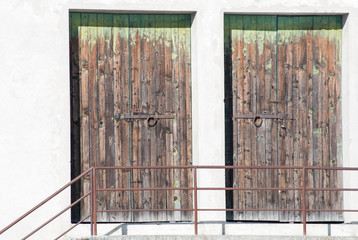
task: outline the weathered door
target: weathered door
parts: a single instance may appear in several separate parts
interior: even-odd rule
[[[341,38],[342,20],[341,16],[257,16],[225,15],[225,44],[227,133],[233,137],[226,137],[229,144],[227,158],[227,164],[251,166],[341,166],[342,159],[341,124]],[[234,191],[228,205],[236,209],[295,209],[302,209],[301,191],[271,191]],[[300,170],[234,170],[229,185],[236,187],[300,187],[302,182]],[[297,211],[244,212],[234,212],[233,220],[292,221],[301,221],[301,213]],[[308,191],[306,200],[309,209],[342,209],[342,194],[337,192],[318,192]],[[314,170],[306,173],[307,187],[342,187],[341,173],[330,171]],[[343,221],[342,213],[308,212],[308,221]]]
[[[190,72],[190,15],[132,15],[114,14],[70,13],[70,34],[72,117],[72,177],[92,166],[171,166],[191,164],[191,95]],[[192,207],[192,193],[188,191],[115,191],[98,193],[97,206],[99,210],[138,209],[187,209]],[[191,171],[187,170],[104,170],[97,173],[97,188],[186,187],[191,186]],[[191,220],[192,212],[158,212],[100,213],[97,221],[108,222],[125,221],[129,222],[187,220]],[[80,209],[74,210],[81,213],[74,216],[78,219],[87,215],[89,211],[89,200],[81,203]],[[89,182],[85,180],[80,186],[76,186],[72,191],[73,196],[89,191]]]

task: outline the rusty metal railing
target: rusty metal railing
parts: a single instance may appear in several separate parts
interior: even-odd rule
[[[298,211],[302,212],[303,235],[307,235],[307,212],[312,212],[316,211],[321,212],[358,212],[358,210],[330,209],[307,209],[306,202],[306,191],[358,191],[358,188],[308,188],[306,185],[306,176],[307,170],[322,170],[345,171],[358,171],[358,168],[348,167],[330,167],[308,166],[126,166],[128,167],[122,166],[116,167],[109,166],[105,167],[95,167],[96,170],[108,170],[113,169],[123,170],[146,169],[193,169],[193,187],[178,187],[174,188],[168,187],[156,188],[152,187],[148,188],[108,188],[96,189],[95,192],[106,191],[155,191],[178,190],[189,190],[193,191],[193,202],[194,207],[191,209],[134,209],[102,210],[93,209],[93,212],[148,212],[171,211],[190,211],[194,212],[194,233],[198,235],[198,212],[209,211],[241,211],[239,212],[248,211]],[[207,190],[245,191],[250,190],[256,191],[271,190],[280,191],[284,190],[301,191],[302,207],[301,209],[292,208],[288,209],[277,208],[273,209],[211,209],[204,209],[198,208],[198,191],[204,191]],[[277,170],[281,169],[286,170],[301,170],[301,187],[291,188],[286,187],[282,188],[278,187],[246,187],[242,188],[232,187],[198,187],[197,182],[197,170],[199,169],[249,169],[253,170],[262,169],[272,169]],[[97,222],[95,217],[94,220],[95,230],[97,230]],[[96,236],[97,231],[93,232]]]
[[[238,211],[242,212],[247,211],[295,211],[302,212],[303,235],[307,235],[307,212],[358,212],[358,210],[332,209],[308,209],[306,201],[306,191],[358,191],[358,188],[315,188],[307,187],[306,180],[306,174],[308,170],[358,171],[358,168],[352,167],[339,167],[297,166],[117,166],[108,166],[102,167],[96,166],[89,169],[77,177],[23,215],[0,231],[0,235],[9,229],[57,195],[65,189],[81,179],[86,175],[90,175],[90,191],[78,199],[69,206],[54,216],[23,238],[26,239],[38,231],[46,225],[84,199],[91,196],[90,214],[82,219],[55,239],[58,239],[83,222],[90,217],[91,235],[97,235],[97,213],[110,212],[157,212],[162,211],[166,212],[181,211],[192,211],[194,214],[194,232],[197,236],[199,223],[198,216],[198,212],[213,211]],[[216,209],[212,208],[206,209],[198,207],[198,191],[208,191],[206,190],[215,191],[221,190],[232,191],[245,191],[249,190],[256,191],[263,191],[267,190],[280,191],[284,190],[301,191],[302,208],[298,209],[294,208],[285,209],[281,208],[269,209],[226,209]],[[239,169],[264,170],[262,169],[285,170],[301,170],[301,187],[243,187],[198,187],[198,169],[214,169],[218,170]],[[97,188],[96,177],[96,171],[101,170],[109,170],[113,170],[158,169],[188,169],[193,170],[193,187],[170,187],[122,188]],[[169,191],[171,190],[184,190],[193,191],[193,208],[185,209],[119,209],[97,210],[97,193],[108,191]]]
[[[0,235],[1,235],[35,211],[48,202],[67,188],[86,176],[86,175],[90,175],[91,183],[92,187],[95,180],[94,176],[95,168],[91,168],[84,172],[62,187],[54,193],[41,202],[21,216],[10,224],[0,231]],[[93,196],[95,195],[95,191],[92,190],[80,197],[76,200],[70,205],[61,211],[31,232],[21,239],[23,240],[28,238],[34,234],[71,208],[87,197],[91,196],[91,202],[93,202]],[[71,230],[90,217],[91,217],[91,236],[94,233],[93,228],[93,216],[96,216],[91,210],[91,214],[81,219],[80,221],[57,237],[55,238],[56,240],[60,238]]]

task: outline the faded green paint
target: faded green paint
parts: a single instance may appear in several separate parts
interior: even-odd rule
[[[265,66],[265,70],[268,70],[266,71],[271,72],[272,66],[272,58],[271,58],[266,62]]]
[[[180,181],[178,180],[174,180],[174,186],[175,188],[180,187]]]
[[[178,150],[176,149],[173,150],[173,155],[176,156],[179,154]]]
[[[328,38],[333,43],[339,45],[341,44],[342,26],[342,16],[299,16],[295,17],[287,16],[260,16],[238,15],[225,15],[224,20],[224,40],[225,46],[229,46],[229,40],[230,38],[235,42],[242,40],[244,43],[244,53],[247,49],[247,45],[255,44],[258,50],[259,55],[262,55],[266,40],[267,41],[273,44],[276,40],[276,30],[278,33],[278,44],[297,43],[301,38],[311,32],[318,36]],[[236,45],[231,45],[232,51],[236,51]],[[341,58],[339,57],[339,63]]]
[[[176,59],[178,56],[176,53],[172,53],[171,59]]]
[[[321,135],[322,133],[322,129],[318,128],[320,129],[316,129],[312,132],[316,135]]]
[[[315,75],[320,73],[320,71],[318,67],[314,64],[313,65],[313,74],[315,74]]]

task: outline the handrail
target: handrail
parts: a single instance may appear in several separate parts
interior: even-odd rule
[[[2,234],[19,222],[25,218],[33,212],[49,201],[71,185],[79,180],[86,175],[94,170],[94,168],[92,167],[81,174],[68,183],[52,194],[44,200],[31,209],[0,231],[0,235]],[[27,238],[33,234],[53,220],[64,212],[64,210],[62,213],[55,217],[50,221],[49,221],[45,224],[25,237],[23,239]],[[76,205],[75,204],[71,204],[71,206],[67,208],[66,209],[65,211],[72,207],[72,205]],[[90,194],[87,194],[87,195],[81,198],[81,200],[85,197],[86,197]],[[75,202],[78,203],[78,200]]]
[[[152,191],[175,190],[190,190],[194,191],[194,198],[193,196],[194,205],[194,209],[132,209],[110,210],[100,210],[94,209],[93,212],[141,212],[148,211],[146,212],[165,211],[194,211],[194,222],[195,234],[198,235],[198,212],[201,211],[301,211],[302,213],[303,235],[306,236],[307,231],[306,226],[307,225],[306,218],[307,212],[321,211],[324,212],[358,212],[358,210],[330,209],[307,209],[306,204],[306,191],[358,191],[358,188],[306,188],[306,174],[307,170],[325,170],[348,171],[358,171],[358,167],[332,167],[310,166],[224,166],[202,165],[197,166],[193,165],[191,166],[107,166],[95,167],[94,171],[101,169],[111,170],[118,169],[122,170],[145,169],[190,169],[194,170],[193,183],[194,187],[160,188],[149,187],[143,188],[106,188],[96,189],[95,193],[102,191]],[[292,190],[301,191],[302,201],[302,209],[223,209],[202,209],[198,208],[197,196],[197,192],[202,190],[261,190]],[[247,187],[243,188],[231,187],[197,187],[197,170],[199,169],[252,169],[250,170],[259,169],[277,169],[292,170],[297,169],[301,170],[301,183],[302,187],[287,188],[259,187]],[[94,226],[97,226],[96,218],[94,218]]]
[[[86,194],[85,195],[78,199],[73,203],[61,211],[53,217],[51,218],[47,221],[34,230],[23,238],[22,239],[22,240],[26,239],[31,236],[38,231],[48,224],[61,215],[66,211],[71,208],[85,198],[91,194],[93,193],[91,192],[90,192]]]
[[[87,219],[91,218],[90,222],[91,228],[91,235],[97,235],[97,213],[104,212],[141,212],[146,211],[150,212],[159,211],[192,211],[194,214],[194,228],[195,234],[198,234],[198,212],[203,211],[298,211],[302,212],[303,235],[306,235],[306,216],[307,212],[321,211],[324,212],[358,212],[358,210],[330,209],[307,209],[306,204],[306,191],[358,191],[358,188],[306,188],[306,176],[307,170],[325,170],[348,171],[358,171],[358,167],[331,167],[309,166],[207,166],[203,165],[197,166],[192,166],[102,166],[95,166],[90,168],[78,176],[24,214],[6,227],[0,231],[0,235],[9,229],[56,196],[64,190],[85,176],[90,174],[90,191],[54,216],[23,238],[26,239],[35,233],[69,209],[87,197],[91,195],[90,214],[83,218],[60,235],[56,239],[60,238]],[[240,209],[208,209],[198,208],[198,191],[205,191],[207,190],[228,190],[232,191],[251,190],[259,191],[264,190],[292,190],[301,191],[302,201],[302,207],[299,209]],[[253,169],[297,169],[301,170],[301,187],[282,187],[284,188],[275,187],[198,187],[197,181],[198,169]],[[189,169],[193,170],[193,187],[166,187],[160,188],[156,187],[136,188],[102,188],[96,189],[96,171],[103,169],[121,170],[146,169]],[[106,191],[165,191],[167,190],[186,190],[193,191],[193,208],[187,209],[125,209],[115,210],[111,209],[103,210],[97,210],[96,201],[96,193]]]

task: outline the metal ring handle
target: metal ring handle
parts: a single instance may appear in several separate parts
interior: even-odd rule
[[[147,125],[150,127],[154,127],[157,123],[157,119],[156,119],[153,117],[148,117],[147,120]]]
[[[259,116],[255,116],[253,120],[254,125],[258,128],[259,126],[260,128],[263,122],[263,119]]]

